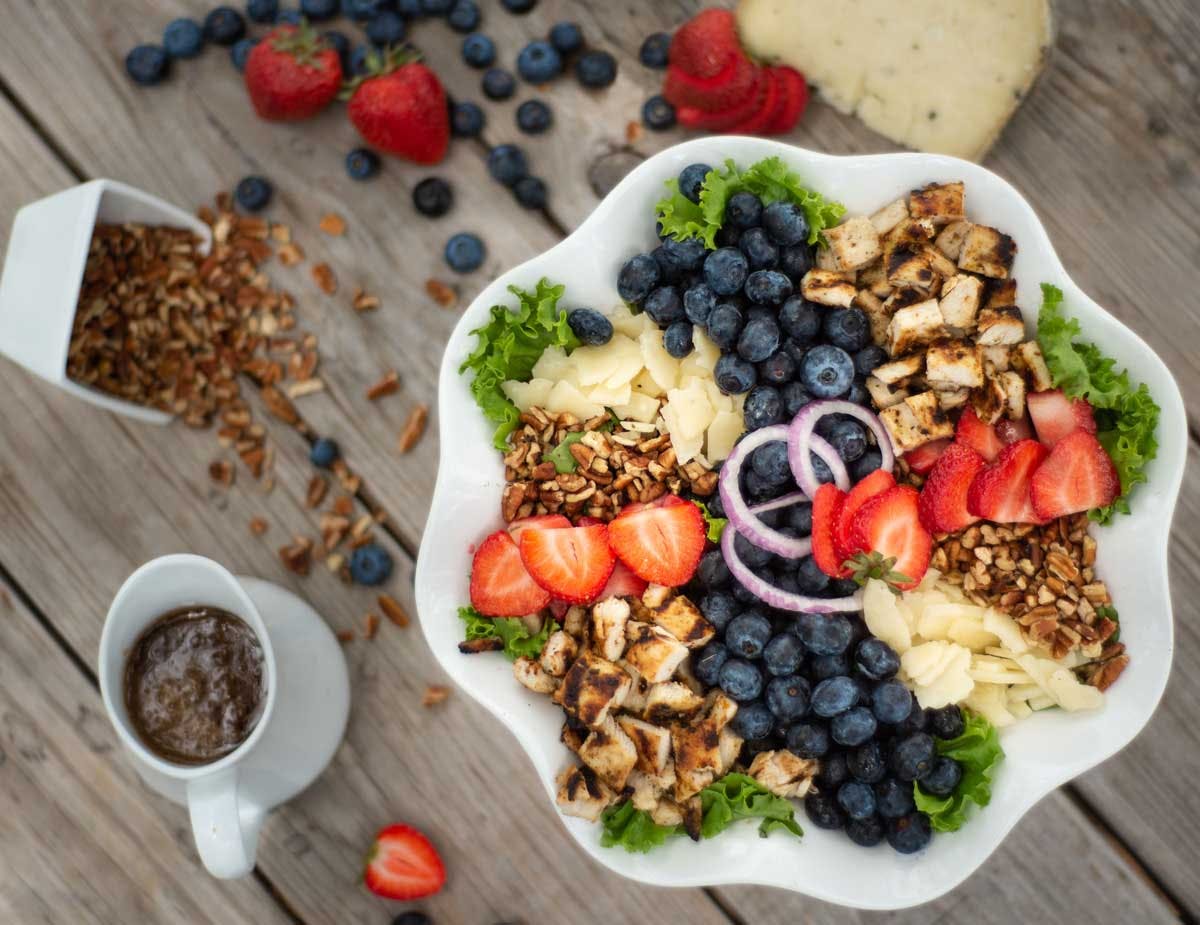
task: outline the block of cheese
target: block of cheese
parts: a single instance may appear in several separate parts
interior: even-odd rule
[[[907,0],[860,0],[831,3],[827,0],[740,0],[736,16],[742,43],[753,56],[789,65],[803,72],[825,100],[841,111],[858,115],[870,128],[907,147],[979,160],[985,154],[1039,74],[1052,39],[1050,0]]]

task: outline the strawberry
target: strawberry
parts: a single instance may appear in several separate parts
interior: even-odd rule
[[[1040,517],[1046,520],[1111,504],[1121,491],[1119,475],[1110,457],[1094,435],[1081,429],[1064,437],[1057,442],[1046,459],[1033,474],[1030,491],[1033,508]]]
[[[1003,444],[1007,445],[1023,439],[1034,439],[1034,430],[1027,414],[1020,419],[1015,421],[1010,419],[1004,418],[997,422],[995,426],[996,433]]]
[[[959,531],[979,519],[968,510],[967,495],[974,478],[987,464],[983,456],[966,443],[955,442],[946,449],[929,474],[920,494],[918,510],[922,525],[932,533],[951,533]]]
[[[696,77],[678,68],[669,67],[665,75],[662,94],[674,106],[691,107],[707,112],[718,112],[737,106],[755,95],[764,70],[743,57],[730,58],[728,64],[715,76],[707,78]]]
[[[552,596],[535,582],[522,563],[519,548],[507,531],[499,530],[487,537],[475,552],[470,579],[470,596],[472,605],[481,614],[494,617],[520,616],[536,612],[548,605]]]
[[[426,897],[437,893],[445,883],[446,876],[443,862],[436,850],[425,835],[410,826],[398,824],[386,827],[379,832],[367,855],[363,882],[374,894],[393,900],[405,901]]]
[[[350,91],[348,110],[350,119],[363,138],[371,145],[421,164],[434,164],[442,160],[448,147],[450,134],[448,110],[444,89],[434,72],[420,62],[411,60],[402,49],[394,49],[386,52],[373,52],[369,58],[369,74],[355,82]]]
[[[847,495],[839,513],[834,530],[834,545],[839,561],[843,562],[859,550],[852,548],[850,533],[854,517],[859,509],[870,499],[896,485],[893,475],[881,469],[876,469],[856,484]]]
[[[617,557],[637,576],[646,581],[670,587],[682,585],[692,577],[705,547],[706,537],[705,522],[697,505],[668,494],[655,503],[632,511],[627,507],[608,526],[609,542]]]
[[[843,564],[844,560],[838,553],[835,537],[841,514],[847,495],[831,483],[823,483],[818,489],[813,499],[811,540],[812,546],[812,556],[820,570],[831,577],[844,578],[850,574]]]
[[[928,568],[932,547],[932,536],[921,524],[918,511],[919,498],[917,490],[908,485],[898,485],[868,500],[855,516],[851,532],[855,549],[878,553],[883,557],[896,559],[890,570],[908,577],[910,581],[895,583],[898,590],[908,590],[916,586],[924,576]]]
[[[952,442],[950,438],[940,438],[926,443],[906,453],[903,458],[913,472],[924,475],[931,471],[934,465],[943,452]]]
[[[724,9],[705,9],[675,31],[669,48],[668,58],[670,66],[696,77],[703,78],[714,77],[726,67],[730,58],[745,57],[737,34],[734,13]]]
[[[602,525],[595,526],[556,528],[533,527],[523,531],[520,541],[520,556],[528,572],[535,582],[558,599],[573,603],[587,603],[595,600],[609,579],[616,561],[608,542],[608,529]]]
[[[685,127],[710,132],[723,132],[742,122],[758,111],[766,92],[767,81],[764,76],[765,70],[760,69],[751,88],[740,102],[718,111],[710,111],[685,105],[676,107],[677,120]]]
[[[244,81],[253,106],[261,118],[274,121],[291,121],[305,119],[317,114],[333,101],[341,88],[342,70],[339,55],[309,25],[298,26],[284,25],[275,29],[250,52],[244,70]]]
[[[1030,483],[1033,473],[1047,456],[1047,449],[1036,440],[1025,439],[1004,447],[995,461],[984,468],[976,475],[968,490],[967,507],[971,514],[1000,523],[1042,523],[1033,507],[1030,496]]]
[[[508,525],[508,532],[515,542],[519,545],[522,533],[526,530],[534,527],[549,528],[572,527],[571,521],[563,515],[555,514],[535,515],[515,520]]]
[[[1077,430],[1082,430],[1094,434],[1097,429],[1090,403],[1083,399],[1070,399],[1059,389],[1032,393],[1027,396],[1027,405],[1038,439],[1049,448],[1053,448],[1060,439]]]
[[[781,79],[778,75],[775,68],[767,69],[764,75],[766,90],[759,109],[745,120],[731,127],[728,131],[733,134],[761,134],[772,122],[781,98]]]
[[[776,67],[771,69],[777,72],[780,85],[780,101],[771,122],[764,131],[767,134],[785,134],[793,128],[802,116],[808,103],[809,93],[807,82],[801,73],[789,67]]]
[[[577,526],[592,526],[605,524],[605,521],[586,515],[578,518],[575,524]],[[561,523],[556,526],[564,526]],[[565,525],[570,525],[569,522]]]
[[[597,597],[598,600],[604,600],[614,596],[619,597],[635,596],[640,598],[648,586],[647,582],[633,573],[623,562],[617,561],[613,572],[604,588]]]
[[[1004,445],[993,427],[982,422],[969,405],[961,414],[956,427],[955,440],[972,448],[988,462],[994,461]]]

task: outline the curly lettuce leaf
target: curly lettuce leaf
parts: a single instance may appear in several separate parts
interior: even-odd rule
[[[1112,458],[1120,479],[1121,493],[1112,504],[1088,512],[1092,520],[1108,524],[1117,513],[1130,513],[1129,496],[1136,485],[1147,481],[1145,469],[1157,453],[1158,445],[1155,434],[1161,411],[1144,383],[1133,386],[1126,370],[1117,370],[1115,360],[1102,354],[1097,345],[1077,340],[1083,334],[1078,320],[1066,316],[1063,309],[1063,293],[1055,286],[1043,283],[1043,302],[1039,316],[1037,337],[1055,385],[1069,396],[1086,398],[1095,409],[1098,427],[1097,438]]]
[[[935,740],[938,753],[958,761],[962,767],[962,778],[952,794],[944,798],[925,793],[918,783],[914,782],[914,798],[918,809],[928,814],[934,830],[944,832],[957,831],[965,821],[970,803],[983,808],[990,802],[992,777],[1004,755],[996,729],[980,714],[967,714],[963,734],[951,740]]]
[[[469,641],[484,638],[497,638],[502,641],[504,653],[512,662],[521,657],[538,658],[550,635],[561,628],[554,619],[546,619],[539,633],[532,634],[521,618],[492,618],[481,615],[473,607],[465,606],[458,609],[458,616],[465,622],[465,639]]]
[[[720,518],[711,514],[706,504],[702,502],[693,500],[693,502],[700,510],[706,525],[706,534],[709,541],[714,543],[718,543],[728,523],[727,518]]]
[[[550,346],[561,346],[570,351],[580,344],[568,325],[566,311],[556,307],[566,288],[542,278],[531,293],[511,285],[508,290],[517,297],[518,305],[514,311],[503,305],[492,306],[488,323],[470,332],[477,337],[476,347],[460,366],[460,374],[472,369],[474,376],[470,388],[476,402],[488,420],[496,424],[493,443],[497,450],[506,450],[508,437],[517,424],[520,412],[502,391],[501,384],[508,379],[527,381],[543,351]]]
[[[606,847],[621,847],[632,853],[646,853],[665,843],[667,838],[682,834],[682,828],[678,826],[663,826],[655,823],[646,811],[635,809],[630,800],[607,807],[601,815],[601,846]]]
[[[677,179],[667,180],[668,195],[655,205],[656,217],[665,233],[679,240],[696,237],[701,238],[709,250],[715,248],[715,237],[723,222],[727,200],[736,192],[747,191],[759,196],[765,204],[789,200],[804,209],[810,227],[809,244],[821,241],[821,230],[835,224],[845,212],[844,206],[804,187],[799,175],[789,169],[780,157],[770,157],[756,163],[745,170],[739,170],[732,160],[727,160],[723,168],[715,168],[708,173],[702,185],[699,203],[693,203],[680,193]]]
[[[751,777],[738,773],[731,773],[702,789],[700,794],[703,811],[701,830],[702,837],[711,838],[722,832],[732,823],[742,819],[761,819],[759,831],[760,837],[766,837],[775,831],[786,831],[798,838],[803,836],[803,830],[795,820],[795,806],[790,800],[773,794]]]

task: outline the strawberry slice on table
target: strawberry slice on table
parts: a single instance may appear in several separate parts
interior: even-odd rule
[[[963,529],[980,518],[969,511],[967,500],[969,489],[976,476],[987,464],[985,458],[966,443],[955,442],[948,447],[931,470],[920,492],[918,511],[922,525],[932,533],[952,533]]]
[[[405,901],[426,897],[437,893],[445,883],[446,875],[443,862],[436,850],[425,835],[410,826],[397,824],[385,828],[379,832],[367,855],[363,882],[375,894],[392,900]]]
[[[994,427],[981,421],[972,407],[968,406],[962,413],[956,426],[955,440],[972,448],[988,462],[994,461],[1004,446]]]
[[[411,52],[399,48],[372,52],[368,59],[368,73],[351,86],[347,114],[361,136],[373,146],[420,164],[435,164],[442,160],[449,145],[450,129],[446,97],[442,84],[434,72],[421,62],[412,59]]]
[[[342,69],[338,53],[308,25],[299,26],[285,25],[275,29],[250,52],[244,70],[244,81],[253,106],[260,118],[273,121],[292,121],[308,118],[317,114],[336,98],[342,86]]]
[[[487,537],[476,551],[473,559],[470,582],[470,595],[472,606],[484,616],[500,617],[521,616],[539,611],[550,603],[551,594],[537,584],[523,565],[519,548],[511,535],[506,530],[499,530]]]
[[[969,488],[967,498],[968,511],[973,515],[1001,523],[1042,523],[1043,519],[1035,512],[1030,495],[1030,487],[1033,474],[1049,454],[1046,448],[1037,440],[1025,439],[1004,447],[994,462],[988,465],[976,475]]]
[[[844,558],[839,554],[835,538],[841,514],[847,495],[831,483],[822,483],[813,497],[812,508],[812,527],[810,536],[812,547],[811,555],[821,571],[832,577],[845,578],[851,573],[843,566]]]
[[[928,569],[932,548],[932,536],[921,524],[918,510],[919,500],[918,492],[910,486],[898,485],[870,499],[856,514],[852,529],[853,542],[856,549],[867,552],[877,552],[883,557],[896,559],[890,570],[911,579],[893,585],[900,590],[908,590],[918,585]]]
[[[1095,434],[1097,429],[1092,407],[1086,399],[1070,399],[1060,389],[1031,393],[1027,397],[1027,405],[1038,439],[1049,448],[1053,448],[1060,439],[1077,430]]]
[[[1035,438],[1033,427],[1027,414],[1018,420],[1004,418],[997,422],[995,426],[996,433],[1003,444],[1007,445],[1023,439],[1031,439]]]
[[[903,459],[912,471],[921,475],[925,475],[929,473],[941,455],[952,442],[951,438],[940,438],[926,443],[904,454]]]
[[[635,596],[640,598],[648,586],[648,582],[635,574],[622,562],[618,560],[607,583],[597,597],[597,600],[604,600],[614,596],[619,597]]]
[[[747,91],[743,99],[727,108],[715,111],[684,105],[676,107],[677,120],[684,127],[703,131],[723,132],[742,122],[759,110],[766,90],[766,79],[762,76],[765,72],[760,69],[751,88]]]
[[[774,68],[766,70],[764,76],[765,86],[765,92],[758,110],[746,119],[730,128],[729,132],[733,134],[761,134],[772,122],[779,104],[780,96],[780,85],[781,81]]]
[[[895,486],[895,480],[892,474],[881,469],[876,469],[856,484],[846,496],[839,513],[834,530],[834,546],[839,562],[843,562],[859,551],[853,548],[851,540],[851,530],[854,517],[862,506],[872,498]]]
[[[556,528],[533,527],[523,531],[520,540],[520,556],[528,572],[535,582],[557,599],[573,603],[587,603],[595,600],[611,576],[616,560],[608,541],[608,529],[602,525]]]
[[[1031,502],[1038,516],[1046,520],[1105,506],[1112,503],[1121,491],[1119,475],[1110,457],[1094,435],[1084,430],[1078,430],[1058,440],[1044,461],[1033,474],[1031,484]]]
[[[807,82],[801,73],[789,67],[774,67],[780,88],[780,99],[771,122],[764,130],[765,134],[775,135],[789,132],[797,123],[806,109],[809,97],[809,92]]]
[[[519,544],[521,535],[525,530],[538,527],[545,528],[551,528],[572,527],[571,521],[563,515],[557,514],[548,514],[544,515],[534,515],[516,520],[510,523],[507,528],[514,541]]]
[[[708,112],[717,112],[734,107],[755,96],[764,70],[742,56],[730,57],[726,66],[715,76],[706,78],[696,77],[676,67],[669,67],[665,75],[663,85],[663,96],[676,107],[691,107]]]
[[[653,504],[634,509],[627,507],[608,525],[608,539],[614,553],[636,576],[648,582],[673,587],[686,583],[693,575],[705,548],[706,526],[698,506],[673,495],[666,495]]]
[[[735,17],[732,11],[724,9],[705,9],[675,31],[668,52],[669,65],[696,77],[712,77],[720,73],[731,57],[745,57],[737,34]]]

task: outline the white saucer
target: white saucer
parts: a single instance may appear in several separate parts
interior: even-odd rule
[[[296,796],[317,778],[332,759],[342,739],[348,719],[350,696],[348,673],[341,645],[320,615],[308,603],[286,589],[261,579],[237,576],[266,625],[277,663],[277,690],[275,707],[270,725],[251,754],[239,766],[239,799],[247,810],[256,807],[264,813]],[[134,760],[136,769],[149,787],[179,805],[186,805],[186,783],[164,776]]]

